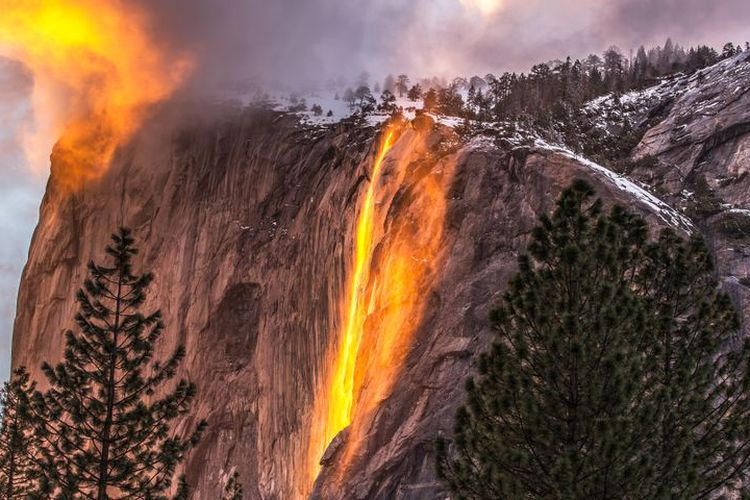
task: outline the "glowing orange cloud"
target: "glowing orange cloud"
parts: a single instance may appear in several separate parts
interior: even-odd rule
[[[22,61],[34,76],[33,103],[37,128],[34,140],[29,145],[36,155],[48,155],[50,150],[38,151],[46,143],[57,140],[56,160],[61,182],[74,190],[84,181],[97,178],[105,172],[117,147],[131,137],[142,121],[147,107],[162,100],[174,91],[190,69],[190,61],[185,56],[172,60],[158,48],[147,32],[148,18],[130,2],[114,0],[5,0],[0,11],[0,56]]]

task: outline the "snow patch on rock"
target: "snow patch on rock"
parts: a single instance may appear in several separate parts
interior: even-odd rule
[[[574,160],[599,174],[622,191],[628,193],[658,216],[666,223],[675,228],[691,233],[695,231],[694,225],[688,218],[666,203],[636,183],[564,147],[552,145],[541,139],[537,138],[534,145],[538,149],[552,152]]]

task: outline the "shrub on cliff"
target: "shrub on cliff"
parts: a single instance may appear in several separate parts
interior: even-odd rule
[[[748,375],[748,341],[734,344],[740,322],[728,297],[717,290],[710,253],[699,239],[684,241],[667,229],[654,242],[649,241],[646,222],[618,206],[605,213],[590,186],[580,180],[564,191],[552,217],[542,217],[501,305],[491,315],[498,337],[491,351],[481,357],[478,380],[467,381],[468,403],[458,411],[453,442],[438,441],[438,472],[456,498],[559,498],[574,499],[621,498],[698,498],[742,490],[750,459],[750,387]]]
[[[34,394],[32,406],[38,417],[37,434],[43,442],[41,452],[43,477],[39,494],[46,498],[94,498],[100,500],[112,497],[164,498],[171,486],[175,469],[198,438],[204,423],[186,436],[174,432],[172,425],[175,419],[189,412],[196,390],[194,384],[182,379],[169,390],[165,386],[173,377],[186,352],[180,345],[165,362],[154,361],[154,350],[165,328],[159,311],[144,316],[140,310],[154,275],[133,273],[131,259],[137,252],[129,230],[121,228],[105,250],[111,262],[107,265],[88,264],[88,278],[77,295],[80,311],[75,318],[81,333],[67,332],[64,361],[54,368],[46,363],[42,367],[50,385],[48,392]]]
[[[233,475],[228,480],[224,490],[224,495],[221,500],[242,500],[244,495],[243,494],[243,488],[241,483],[239,479],[239,472],[235,471]]]

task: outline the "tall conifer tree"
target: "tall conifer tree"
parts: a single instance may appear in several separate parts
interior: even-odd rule
[[[112,244],[105,249],[111,263],[105,266],[91,262],[88,267],[89,276],[77,296],[80,310],[75,318],[81,333],[67,332],[64,361],[54,368],[45,363],[43,368],[51,387],[44,395],[36,393],[33,406],[40,418],[37,431],[42,443],[45,479],[40,493],[55,498],[89,498],[99,500],[121,497],[163,499],[171,487],[176,466],[182,461],[188,448],[196,442],[204,423],[186,437],[176,436],[171,426],[175,419],[188,413],[196,392],[195,385],[181,379],[169,389],[166,385],[173,377],[186,352],[180,345],[165,362],[153,361],[154,349],[165,328],[159,311],[144,316],[140,311],[153,278],[152,274],[134,274],[131,261],[137,251],[129,230],[123,228],[112,236]]]
[[[740,324],[729,298],[718,291],[708,250],[698,238],[685,242],[668,229],[654,242],[649,242],[645,221],[617,206],[605,214],[590,185],[579,180],[563,192],[552,218],[542,217],[501,306],[491,315],[498,337],[491,351],[481,357],[478,380],[467,381],[468,403],[457,413],[453,444],[438,440],[438,471],[456,498],[486,499],[511,498],[605,499],[610,498],[708,498],[720,491],[744,491],[740,480],[747,475],[750,458],[750,386],[748,376],[748,343],[732,344]]]
[[[30,411],[30,402],[35,386],[24,367],[14,370],[10,383],[6,383],[0,395],[0,408],[2,412],[2,423],[0,427],[0,497],[10,499],[16,498],[20,499],[29,498],[34,491],[38,474],[34,453],[35,447],[32,415]]]

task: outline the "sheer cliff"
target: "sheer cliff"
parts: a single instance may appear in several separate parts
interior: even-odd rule
[[[473,360],[492,340],[487,314],[501,294],[539,214],[551,209],[561,188],[575,178],[589,179],[606,203],[621,203],[643,213],[654,227],[669,225],[682,232],[701,231],[712,242],[725,284],[746,310],[750,217],[747,189],[750,94],[719,86],[710,76],[694,82],[696,93],[717,91],[714,120],[693,118],[690,92],[661,98],[646,111],[656,110],[636,154],[656,157],[656,161],[629,174],[641,184],[541,140],[516,142],[489,128],[469,138],[426,117],[374,127],[352,121],[321,128],[300,125],[295,116],[260,110],[223,110],[152,122],[120,153],[105,176],[73,194],[61,188],[54,165],[20,289],[13,347],[13,366],[27,365],[36,375],[41,361],[60,358],[64,330],[73,327],[74,293],[84,277],[86,261],[98,257],[111,231],[120,224],[132,227],[140,245],[139,265],[157,275],[146,306],[162,308],[167,328],[161,355],[182,342],[188,351],[182,372],[199,386],[195,419],[207,418],[209,430],[185,466],[196,498],[216,499],[228,475],[237,468],[250,498],[437,498],[442,491],[433,472],[432,444],[437,434],[448,432]],[[333,409],[331,386],[352,309],[351,317],[361,319],[352,356],[350,417],[342,431],[322,424]],[[731,71],[749,72],[736,66],[715,70],[726,76]],[[369,233],[361,237],[362,221],[368,221]],[[358,253],[363,240],[368,251]]]

